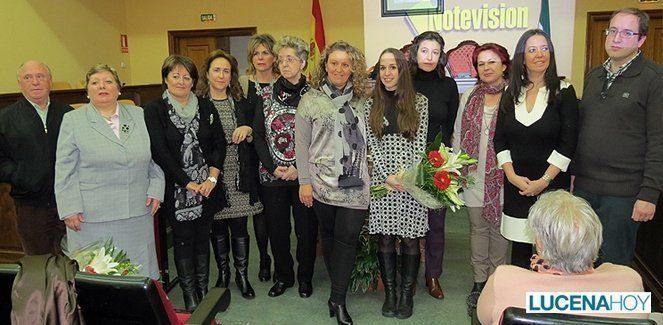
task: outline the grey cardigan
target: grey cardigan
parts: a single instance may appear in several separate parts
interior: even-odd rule
[[[337,162],[334,156],[342,144],[335,128],[338,111],[327,95],[317,89],[312,89],[301,98],[296,115],[295,145],[299,184],[313,184],[313,197],[317,200],[326,204],[354,209],[368,210],[370,194],[370,180],[366,161],[363,163],[360,177],[364,182],[364,186],[355,188],[343,189],[338,187],[338,179],[342,172],[342,166]],[[358,118],[360,131],[366,139],[366,128],[364,122],[364,98],[353,98],[350,104],[356,117]]]

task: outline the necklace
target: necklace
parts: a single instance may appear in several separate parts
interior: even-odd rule
[[[482,121],[484,128],[484,134],[487,136],[489,136],[492,119],[494,112],[491,112],[491,114],[487,114],[484,110]]]

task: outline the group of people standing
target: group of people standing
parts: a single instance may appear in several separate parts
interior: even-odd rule
[[[378,260],[386,294],[381,313],[387,317],[410,318],[420,262],[420,239],[425,238],[425,278],[430,296],[445,298],[441,285],[446,209],[428,210],[402,188],[399,173],[415,164],[428,144],[441,132],[445,144],[479,159],[467,171],[476,181],[464,194],[470,217],[471,260],[475,282],[467,302],[474,306],[489,276],[507,259],[508,240],[513,241],[511,263],[529,269],[534,241],[525,229],[529,209],[544,190],[571,188],[571,170],[576,177],[576,192],[590,202],[604,225],[603,261],[630,264],[638,222],[652,219],[663,180],[662,84],[660,67],[645,59],[638,49],[646,38],[648,16],[635,8],[615,12],[606,33],[606,49],[611,59],[587,76],[580,111],[573,86],[557,75],[553,43],[543,30],[527,30],[518,41],[513,58],[500,44],[486,43],[476,49],[471,58],[480,80],[460,98],[455,81],[445,75],[444,39],[432,30],[416,36],[406,54],[390,47],[379,55],[375,88],[370,94],[365,86],[368,74],[363,52],[342,40],[327,46],[310,80],[305,75],[310,46],[299,37],[285,36],[277,41],[268,34],[254,35],[249,42],[247,75],[240,77],[236,58],[221,50],[211,52],[199,72],[191,58],[174,54],[165,59],[160,73],[164,89],[162,97],[140,108],[118,102],[122,83],[113,67],[95,64],[85,76],[89,103],[76,110],[48,99],[52,74],[45,64],[29,60],[20,67],[17,76],[24,98],[0,112],[0,180],[10,182],[17,205],[19,231],[27,254],[55,252],[65,228],[70,250],[108,235],[149,276],[158,279],[152,217],[160,207],[160,215],[173,226],[175,263],[187,310],[193,310],[208,290],[211,245],[220,276],[214,286],[229,287],[231,251],[234,260],[235,282],[244,299],[256,297],[248,276],[249,241],[248,218],[252,217],[260,258],[259,281],[268,281],[272,276],[269,243],[274,261],[274,283],[268,296],[280,296],[297,281],[302,299],[311,296],[318,229],[324,260],[331,282],[329,313],[341,324],[352,324],[345,300],[356,255],[358,236],[365,222],[370,233],[379,236]],[[382,198],[370,198],[370,185],[387,184],[392,190]],[[291,214],[297,239],[297,270],[290,250]],[[402,258],[397,264],[397,245]]]

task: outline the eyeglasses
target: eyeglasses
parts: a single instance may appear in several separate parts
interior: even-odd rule
[[[289,65],[291,65],[295,63],[296,62],[300,62],[302,61],[298,58],[293,56],[287,56],[283,57],[278,57],[278,62],[282,64],[285,63],[286,63]]]
[[[618,34],[619,34],[621,38],[628,39],[632,38],[635,35],[640,35],[640,33],[636,33],[630,30],[621,30],[621,31],[616,28],[609,28],[604,31],[606,36],[609,36],[614,37]]]

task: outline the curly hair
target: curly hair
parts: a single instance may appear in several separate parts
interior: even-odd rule
[[[364,96],[365,92],[365,86],[367,79],[365,55],[357,48],[344,41],[337,41],[327,47],[323,52],[312,77],[311,84],[313,88],[319,88],[327,77],[326,65],[330,54],[335,51],[341,51],[345,52],[350,56],[352,63],[352,72],[350,78],[353,85],[353,96],[360,97]]]
[[[199,81],[196,93],[200,96],[209,97],[210,86],[208,76],[210,67],[213,61],[219,58],[227,59],[231,66],[231,79],[227,91],[229,96],[236,100],[241,100],[243,93],[238,80],[238,64],[236,59],[231,55],[222,50],[215,50],[204,60]]]
[[[298,37],[285,35],[281,38],[277,42],[274,46],[274,52],[277,57],[280,51],[285,48],[290,48],[294,50],[298,58],[302,61],[304,65],[302,71],[309,67],[307,67],[307,62],[309,54],[309,47],[307,43],[302,39]],[[275,64],[278,65],[278,57]]]

